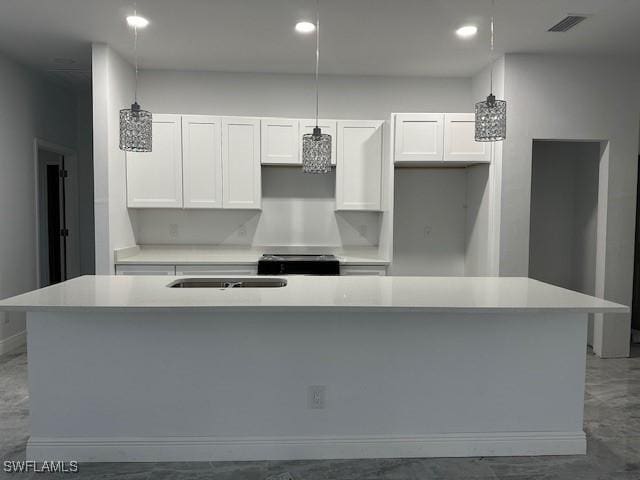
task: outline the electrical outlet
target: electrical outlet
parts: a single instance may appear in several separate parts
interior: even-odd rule
[[[241,237],[245,237],[247,234],[247,230],[245,226],[243,224],[238,230],[238,235]]]
[[[169,227],[169,234],[171,238],[177,238],[179,235],[179,228],[177,224],[170,224]]]
[[[324,409],[326,401],[326,386],[320,385],[314,386],[308,386],[308,408],[313,409]]]

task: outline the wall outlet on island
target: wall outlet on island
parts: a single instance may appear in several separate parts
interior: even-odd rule
[[[169,234],[171,238],[178,238],[179,234],[179,228],[177,224],[170,224],[169,227]]]
[[[308,386],[308,408],[313,409],[324,409],[326,402],[326,386],[321,385]]]

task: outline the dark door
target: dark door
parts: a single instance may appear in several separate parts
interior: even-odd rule
[[[47,285],[55,284],[67,279],[66,256],[67,243],[66,241],[68,233],[66,226],[65,203],[65,180],[64,157],[60,163],[46,163],[45,177],[46,191],[46,210],[48,271]]]
[[[639,163],[638,176],[638,189],[637,194],[636,217],[635,247],[634,258],[634,272],[633,287],[632,310],[632,329],[636,330],[640,330],[640,155],[638,158]]]

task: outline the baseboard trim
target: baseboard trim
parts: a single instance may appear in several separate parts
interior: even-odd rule
[[[22,346],[26,343],[26,330],[22,330],[24,331],[19,332],[4,339],[0,340],[0,355],[10,352]]]
[[[586,437],[583,431],[575,432],[536,432],[449,434],[409,436],[278,437],[243,437],[239,438],[197,437],[107,438],[32,437],[27,443],[27,459],[34,461],[43,461],[47,459],[87,462],[206,461],[290,460],[321,459],[440,457],[575,455],[586,454]]]

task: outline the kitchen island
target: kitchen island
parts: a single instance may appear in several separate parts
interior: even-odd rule
[[[88,276],[1,301],[0,310],[27,311],[31,435],[26,452],[29,460],[66,459],[85,461],[162,461],[312,459],[334,458],[584,454],[586,446],[582,425],[588,313],[628,312],[624,306],[524,278],[390,277],[286,277],[287,285],[280,288],[168,288],[178,277]]]

